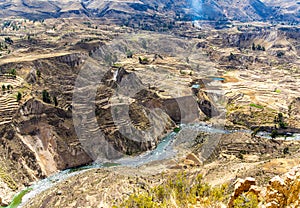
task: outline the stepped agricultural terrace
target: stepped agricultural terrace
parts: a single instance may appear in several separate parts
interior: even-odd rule
[[[17,100],[17,93],[20,87],[24,82],[24,81],[21,77],[17,76],[16,77],[6,74],[0,76],[0,85],[2,88],[0,100],[0,125],[8,124],[12,122],[12,118],[16,113],[19,106],[19,104]],[[6,89],[3,88],[4,85]],[[11,89],[8,89],[8,85],[9,87]]]
[[[279,175],[298,164],[300,142],[292,136],[294,132],[300,131],[299,51],[299,27],[288,23],[220,21],[204,20],[190,21],[189,16],[199,10],[181,10],[185,1],[171,1],[165,6],[166,1],[124,1],[104,1],[99,7],[108,5],[101,14],[105,19],[78,17],[77,11],[53,11],[58,15],[66,15],[66,18],[53,18],[38,20],[7,17],[0,20],[0,55],[0,85],[5,87],[0,96],[0,203],[9,204],[15,191],[30,186],[33,182],[40,181],[42,185],[34,188],[33,198],[25,203],[24,207],[106,207],[117,206],[127,201],[131,207],[141,207],[135,199],[145,199],[144,204],[153,202],[162,208],[164,195],[169,203],[167,207],[181,207],[185,204],[197,207],[211,207],[226,206],[236,178],[255,177],[259,185],[264,185],[275,175]],[[209,17],[224,6],[230,16],[243,17],[244,21],[254,18],[260,20],[270,7],[262,6],[262,11],[256,7],[260,0],[224,1],[207,0],[203,2]],[[180,198],[182,190],[176,192],[182,183],[177,183],[170,189],[163,189],[165,178],[173,179],[181,171],[192,177],[202,173],[204,182],[216,187],[211,189],[205,184],[184,184],[192,200],[187,202],[185,198]],[[2,9],[9,13],[22,6],[31,11],[29,7],[18,2]],[[83,1],[91,8],[97,5],[97,1]],[[16,69],[16,77],[6,75],[10,69]],[[269,137],[274,130],[288,137],[281,136]],[[217,187],[228,183],[228,193]],[[220,197],[217,203],[209,204],[210,198]],[[103,167],[91,165],[96,161],[105,163]],[[156,198],[148,195],[152,190],[160,195]],[[243,7],[239,10],[232,11],[232,5]],[[190,122],[195,131],[191,134],[191,128],[184,124]],[[68,171],[79,175],[68,178]],[[73,102],[76,92],[79,97],[79,102]],[[194,188],[207,191],[195,194]],[[145,193],[136,198],[137,190]],[[113,160],[123,155],[125,160]],[[165,21],[175,15],[173,22]],[[6,4],[4,0],[0,2],[0,8]],[[23,96],[18,103],[18,92]],[[195,160],[186,157],[192,153]],[[44,189],[47,183],[47,189],[42,193],[37,191]],[[44,1],[40,6],[51,5]],[[72,7],[83,6],[77,2]],[[34,2],[26,1],[30,7]],[[101,133],[105,136],[98,140]]]

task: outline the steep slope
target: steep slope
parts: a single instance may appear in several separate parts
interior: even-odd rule
[[[259,0],[236,0],[232,1],[226,0],[186,0],[182,1],[176,0],[161,0],[157,1],[145,0],[138,1],[130,0],[125,1],[115,0],[106,1],[90,0],[85,0],[77,1],[67,0],[59,1],[55,0],[51,1],[12,0],[11,0],[5,0],[0,2],[0,8],[3,12],[0,16],[4,17],[11,16],[20,16],[32,19],[38,19],[43,18],[75,16],[104,17],[130,22],[134,20],[161,21],[165,19],[173,20],[214,20],[216,21],[230,19],[244,21],[278,20],[291,21],[296,21],[299,16],[298,4],[288,2],[284,4],[280,2],[270,2],[266,0],[267,5],[263,2]]]
[[[299,22],[300,16],[300,3],[299,1],[291,0],[262,0],[266,5],[274,7],[275,11],[276,11],[275,14],[277,15],[277,19],[285,19],[289,18],[290,20],[294,20],[295,22]]]

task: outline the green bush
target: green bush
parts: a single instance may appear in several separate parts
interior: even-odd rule
[[[51,101],[49,93],[48,94],[47,90],[43,90],[42,95],[42,100],[46,103],[51,103]]]
[[[203,205],[213,206],[219,202],[226,202],[229,197],[229,190],[227,185],[223,185],[219,187],[212,188],[209,184],[203,182],[203,178],[200,174],[193,177],[189,176],[184,172],[180,172],[175,175],[170,176],[161,184],[152,188],[146,192],[138,194],[134,194],[130,195],[128,199],[121,204],[120,207],[142,207],[146,208],[151,207],[151,208],[162,207],[173,207],[175,202],[177,207],[187,207],[192,204],[196,204],[197,200]]]
[[[13,44],[13,40],[9,37],[5,37],[5,41],[4,39],[5,43],[12,44]]]
[[[39,70],[36,71],[36,75],[39,79],[41,76],[41,71]]]
[[[284,52],[280,51],[277,52],[277,57],[280,58],[284,56],[286,54]]]
[[[132,208],[160,208],[159,204],[153,201],[152,197],[145,193],[146,194],[135,194],[131,195],[125,203],[121,205],[121,207]]]
[[[182,129],[180,127],[176,127],[172,130],[176,133],[177,133]]]
[[[15,76],[16,76],[17,72],[16,74],[16,69],[14,68],[10,70],[9,73],[10,75]]]
[[[139,63],[142,64],[148,64],[149,62],[148,58],[146,57],[143,58],[139,57]]]
[[[287,148],[286,146],[283,150],[283,152],[285,155],[290,153],[289,150],[288,146]]]
[[[275,129],[274,131],[273,129],[270,135],[272,139],[275,139],[278,135],[278,131]]]
[[[17,94],[17,102],[18,102],[22,99],[22,95],[19,91]]]
[[[126,57],[128,58],[132,58],[133,56],[133,52],[129,50],[126,52]]]
[[[59,106],[58,105],[57,97],[55,96],[53,96],[53,101],[55,106]]]
[[[250,106],[253,107],[260,109],[263,109],[263,106],[252,103],[251,102]]]
[[[258,199],[256,195],[251,192],[245,195],[240,195],[236,200],[235,198],[234,204],[234,208],[257,208],[258,206]]]

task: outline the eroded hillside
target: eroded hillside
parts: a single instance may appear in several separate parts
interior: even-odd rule
[[[177,24],[181,28],[171,33],[159,33],[139,30],[107,23],[97,20],[72,18],[35,21],[14,18],[2,20],[1,35],[0,81],[2,88],[0,102],[1,154],[0,158],[1,170],[0,184],[5,194],[0,196],[6,204],[10,201],[14,192],[40,179],[62,170],[96,162],[109,162],[124,156],[135,156],[143,152],[154,149],[166,134],[171,131],[180,123],[196,123],[205,121],[207,125],[216,125],[222,129],[253,129],[253,132],[243,131],[228,135],[224,132],[215,134],[199,134],[196,130],[194,138],[184,131],[178,134],[175,144],[179,154],[171,160],[142,166],[140,175],[147,175],[143,182],[150,187],[151,181],[158,180],[161,169],[172,174],[184,169],[202,173],[207,181],[214,185],[229,183],[235,178],[257,174],[259,182],[263,185],[271,176],[282,173],[267,169],[272,163],[282,165],[274,158],[288,158],[289,163],[284,168],[297,164],[298,142],[291,139],[287,141],[274,139],[279,135],[299,134],[299,60],[299,28],[288,26],[275,26],[259,23],[234,23],[231,28],[220,30],[213,29],[207,26],[207,22],[198,22],[202,27],[189,23]],[[27,206],[39,207],[45,202],[55,203],[58,198],[61,205],[77,206],[77,202],[91,207],[101,198],[105,206],[115,204],[110,201],[116,196],[109,195],[124,182],[129,189],[116,194],[127,196],[140,189],[130,187],[140,185],[136,176],[127,181],[125,176],[115,173],[99,171],[109,180],[97,184],[104,187],[116,176],[115,185],[102,196],[88,197],[97,190],[93,179],[98,177],[97,170],[93,171],[94,176],[89,179],[85,173],[70,181],[78,188],[78,192],[87,190],[85,195],[78,194],[78,201],[73,192],[65,193],[57,189],[65,190],[66,181],[53,189],[41,194],[41,199]],[[215,150],[207,155],[206,143],[215,138],[219,138],[214,145]],[[259,131],[268,131],[274,138],[260,136]],[[79,190],[82,185],[78,179],[87,180],[85,189]],[[192,151],[194,155],[192,160],[186,157]],[[126,167],[121,167],[119,172],[127,172]],[[228,199],[224,197],[222,204]]]
[[[5,0],[0,2],[0,7],[2,11],[2,17],[15,16],[19,16],[30,19],[36,19],[72,17],[103,17],[119,21],[126,25],[137,24],[143,24],[154,23],[164,27],[165,23],[170,21],[171,28],[173,20],[180,21],[207,20],[222,21],[230,20],[247,21],[254,21],[271,20],[277,22],[282,21],[292,23],[299,22],[299,8],[297,3],[293,1],[266,1],[255,0],[229,1],[218,1],[214,0],[202,1],[191,0],[179,1],[162,0],[153,2],[149,0],[134,1],[130,0],[124,1],[116,0],[104,1],[100,2],[95,0],[88,0],[74,1],[70,0],[56,1]]]

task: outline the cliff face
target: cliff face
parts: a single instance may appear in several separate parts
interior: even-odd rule
[[[65,54],[47,58],[37,58],[31,61],[3,64],[1,68],[5,74],[10,68],[16,68],[18,75],[14,78],[3,75],[1,80],[7,85],[13,85],[13,90],[5,92],[1,98],[1,117],[0,161],[7,178],[5,183],[9,184],[6,192],[10,192],[39,179],[46,177],[60,170],[84,165],[96,160],[102,162],[120,157],[124,155],[134,155],[155,148],[164,135],[174,127],[176,122],[184,121],[189,122],[197,119],[201,111],[194,96],[181,97],[172,99],[160,97],[157,93],[159,89],[151,89],[137,76],[135,72],[116,67],[95,67],[100,62],[95,62],[90,66],[86,67],[87,55],[79,53]],[[82,96],[84,103],[74,102],[74,91]],[[80,84],[87,84],[76,89],[76,84],[82,77],[84,81]],[[15,96],[17,92],[22,92],[22,98],[18,103]],[[86,78],[79,71],[89,69]],[[98,82],[87,82],[87,77]],[[84,125],[89,128],[79,128]],[[42,75],[37,75],[38,70]],[[53,100],[56,96],[57,103]],[[99,137],[100,133],[104,137]]]
[[[0,149],[1,155],[0,160],[1,166],[0,170],[2,174],[0,180],[6,184],[3,188],[5,194],[0,193],[5,203],[13,197],[8,193],[15,191],[24,186],[28,186],[32,182],[50,175],[60,170],[68,168],[83,165],[92,162],[92,160],[83,149],[78,141],[73,125],[70,121],[71,117],[71,113],[44,103],[39,100],[34,99],[30,99],[21,106],[14,116],[11,124],[1,125],[1,130]]]
[[[60,170],[72,167],[83,165],[92,162],[90,158],[81,147],[79,143],[73,126],[70,121],[71,117],[71,112],[45,104],[38,100],[31,99],[24,103],[21,107],[14,120],[14,125],[17,126],[17,133],[19,134],[20,138],[34,154],[45,176]]]

